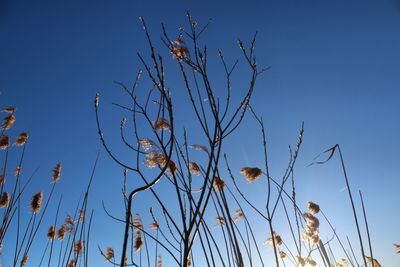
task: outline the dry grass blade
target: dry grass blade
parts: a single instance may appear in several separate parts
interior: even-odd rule
[[[235,216],[237,217],[233,218],[233,222],[235,223],[243,219],[244,217],[243,211],[240,209],[238,209],[233,212],[237,215]]]
[[[193,162],[189,162],[189,169],[192,175],[199,176],[201,174],[200,169],[200,168],[197,163]]]

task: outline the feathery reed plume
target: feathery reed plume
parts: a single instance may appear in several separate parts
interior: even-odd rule
[[[184,44],[183,40],[179,39],[178,39],[174,41],[171,47],[171,53],[172,53],[174,58],[177,59],[183,59],[187,57],[188,55],[188,50],[184,45]]]
[[[218,192],[224,191],[223,190],[225,186],[225,182],[218,176],[217,175],[214,179],[213,184],[214,189],[217,193]]]
[[[233,212],[237,215],[235,216],[237,217],[233,218],[233,222],[235,222],[235,223],[243,219],[244,217],[243,211],[240,209],[238,209]]]
[[[62,241],[65,237],[65,235],[67,231],[66,226],[64,224],[58,229],[57,233],[57,237],[59,241]]]
[[[54,240],[55,236],[56,236],[55,227],[54,225],[51,225],[48,230],[47,237],[49,240]]]
[[[9,193],[7,192],[3,192],[1,196],[0,197],[0,208],[4,208],[8,206],[9,204],[10,196],[9,198]]]
[[[0,185],[4,185],[6,182],[6,177],[5,179],[4,175],[0,175]]]
[[[96,93],[95,99],[94,103],[96,108],[98,107],[99,101],[99,93]]]
[[[135,213],[135,217],[133,221],[134,230],[138,229],[143,230],[143,224],[139,214],[137,213],[136,215]]]
[[[27,141],[28,137],[28,133],[26,132],[22,132],[17,138],[15,142],[14,141],[14,145],[19,146],[24,146]]]
[[[163,118],[160,118],[156,120],[153,125],[153,129],[157,131],[162,130],[170,130],[171,127],[167,120]]]
[[[112,247],[108,247],[104,252],[104,255],[105,261],[112,261],[110,260],[114,258],[114,249]]]
[[[258,168],[254,167],[242,167],[240,173],[243,174],[246,178],[248,183],[252,183],[256,181],[262,174],[262,170]]]
[[[138,231],[135,231],[134,242],[134,248],[136,252],[139,252],[141,249],[144,243],[144,241],[140,230],[136,230]]]
[[[17,177],[21,174],[22,170],[21,166],[17,166],[15,170],[14,171],[14,176]]]
[[[11,115],[4,117],[2,122],[1,129],[4,130],[8,130],[15,122],[15,116],[13,114],[9,114]]]
[[[9,137],[6,135],[0,135],[0,149],[4,149],[3,150],[8,148],[10,143],[9,141]]]
[[[28,261],[28,257],[26,254],[22,257],[24,258],[21,260],[21,267],[26,266],[26,265]]]
[[[193,162],[189,162],[189,169],[192,175],[199,176],[201,174],[200,169],[200,168],[197,163]]]
[[[367,263],[369,263],[373,264],[374,267],[382,267],[382,265],[374,258],[367,256],[365,256],[365,257],[367,261]]]
[[[187,147],[200,151],[208,152],[208,150],[206,146],[194,144],[192,145],[190,145]]]
[[[74,251],[76,255],[81,255],[83,248],[83,244],[82,240],[79,240],[75,242],[74,247]]]
[[[71,233],[74,227],[74,222],[72,216],[68,214],[65,220],[64,227],[65,225],[65,230],[69,233]]]
[[[16,110],[16,108],[14,107],[8,107],[6,108],[5,108],[1,111],[9,114],[10,114],[14,113]]]
[[[348,267],[348,263],[346,259],[342,258],[339,262],[336,262],[336,267]]]
[[[73,259],[71,259],[68,265],[68,267],[76,267],[76,261]]]
[[[79,213],[78,221],[81,222],[83,222],[85,218],[85,211],[84,210],[80,210]]]
[[[146,154],[145,165],[149,168],[153,168],[157,166],[161,166],[159,167],[165,166],[167,160],[164,154],[154,152],[150,152]]]
[[[217,216],[216,218],[217,222],[216,226],[222,226],[226,224],[226,222],[225,218],[221,216]]]
[[[162,267],[162,259],[161,255],[158,255],[157,258],[157,265],[155,266],[159,267]]]
[[[306,263],[304,258],[301,257],[301,256],[297,256],[295,257],[296,261],[298,267],[304,267]]]
[[[159,225],[157,221],[156,219],[155,221],[155,217],[153,223],[150,224],[149,227],[151,230],[155,230],[159,229]]]
[[[40,192],[36,194],[32,197],[31,205],[30,206],[33,213],[38,213],[40,210],[43,197],[43,193],[41,192]]]
[[[315,216],[310,213],[304,213],[303,216],[307,223],[303,230],[303,239],[307,241],[311,244],[317,244],[320,239],[319,236],[319,220]]]
[[[153,148],[154,146],[154,142],[152,140],[145,138],[141,139],[139,139],[139,145],[146,151],[147,151]]]
[[[275,232],[273,232],[271,237],[270,237],[265,240],[264,239],[264,244],[267,244],[271,246],[274,246],[274,242],[275,242],[275,246],[281,246],[283,243],[283,241],[280,235]]]
[[[320,209],[320,206],[317,204],[311,201],[308,201],[307,206],[310,213],[314,215],[318,213],[319,213]]]
[[[313,267],[317,265],[316,261],[314,260],[309,256],[310,257],[306,257],[305,260],[305,264],[308,266]]]
[[[400,253],[400,245],[398,244],[393,244],[395,247],[396,253]]]
[[[61,171],[62,167],[61,163],[57,163],[55,167],[52,172],[53,172],[52,177],[52,182],[56,183],[57,182],[59,181],[61,175]]]
[[[278,254],[279,258],[283,260],[287,257],[287,254],[283,251],[279,251]]]

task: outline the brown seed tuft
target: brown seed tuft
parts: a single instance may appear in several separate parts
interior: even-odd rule
[[[200,169],[200,168],[197,163],[193,162],[189,162],[189,169],[192,175],[199,176],[201,174]]]
[[[400,253],[400,245],[398,244],[393,244],[395,247],[396,253]]]
[[[16,110],[16,108],[14,107],[8,107],[6,108],[5,108],[1,111],[9,114],[13,114]]]
[[[1,127],[2,130],[8,130],[15,122],[15,116],[13,114],[9,114],[11,115],[7,116],[4,118],[3,119]]]
[[[66,226],[64,224],[58,229],[57,233],[57,237],[59,241],[62,241],[65,237],[65,235],[67,231]]]
[[[74,247],[74,251],[76,255],[81,255],[81,254],[83,250],[83,244],[82,240],[79,240],[75,242]]]
[[[73,259],[71,259],[68,265],[68,267],[76,267],[76,261]]]
[[[7,192],[3,192],[1,196],[0,197],[0,208],[4,208],[8,206],[9,204],[10,196],[9,198],[9,193]]]
[[[26,141],[27,142],[28,137],[28,133],[24,132],[19,135],[14,143],[14,145],[18,146],[22,146],[25,145]]]
[[[16,177],[20,176],[20,175],[22,171],[22,170],[21,166],[17,166],[15,170],[14,171],[14,176]]]
[[[162,259],[161,255],[158,255],[157,260],[157,267],[162,267]]]
[[[235,216],[237,217],[233,218],[233,222],[235,223],[243,219],[244,217],[243,211],[240,209],[238,209],[233,212],[237,215]]]
[[[21,260],[21,267],[26,266],[26,265],[28,261],[28,257],[26,254],[22,257],[24,258]]]
[[[61,175],[61,171],[62,167],[61,163],[57,163],[54,169],[53,168],[52,181],[55,183],[59,181]]]
[[[318,213],[319,213],[320,209],[320,206],[317,204],[311,201],[308,201],[308,209],[310,213],[314,215]]]
[[[54,239],[56,235],[55,230],[55,226],[53,225],[51,226],[50,226],[48,230],[47,237],[49,240],[54,240]]]
[[[139,145],[146,151],[147,151],[154,147],[154,142],[152,140],[145,138],[141,139],[139,139]]]
[[[153,129],[157,131],[162,130],[170,130],[171,127],[167,120],[163,118],[160,118],[156,120],[153,125]]]
[[[9,141],[9,137],[6,135],[0,135],[0,149],[4,149],[3,150],[8,148],[10,143]]]
[[[275,246],[281,246],[283,243],[283,241],[280,235],[279,235],[274,232],[273,232],[271,237],[267,238],[264,242],[264,244],[267,244],[271,246],[274,246],[274,242],[275,242]]]
[[[112,247],[108,247],[104,252],[104,257],[106,261],[112,261],[110,260],[114,258],[114,249]]]
[[[144,241],[140,230],[137,230],[135,235],[134,238],[134,247],[136,252],[139,252],[141,249],[144,243]]]
[[[33,213],[38,213],[40,210],[43,197],[43,193],[42,192],[38,192],[40,193],[35,194],[32,199],[31,204],[31,209]]]
[[[225,183],[220,177],[216,176],[214,179],[213,185],[214,189],[216,192],[220,192],[223,191],[224,187],[225,187]]]
[[[258,168],[254,167],[243,167],[240,172],[246,177],[248,183],[252,183],[256,181],[262,174],[262,170]]]

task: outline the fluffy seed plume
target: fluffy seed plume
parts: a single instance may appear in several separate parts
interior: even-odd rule
[[[287,254],[283,251],[279,251],[278,255],[281,260],[282,258],[282,260],[286,258],[287,256]]]
[[[175,40],[175,44],[172,48],[171,53],[173,54],[174,58],[179,59],[183,59],[187,57],[188,55],[188,50],[184,45],[183,47],[183,43],[177,43],[177,40]]]
[[[62,241],[65,237],[66,231],[67,233],[66,228],[66,227],[64,224],[58,229],[57,233],[57,237],[59,241]]]
[[[273,247],[274,246],[274,242],[275,242],[275,246],[281,246],[283,243],[283,241],[280,235],[275,233],[276,232],[273,232],[271,237],[267,238],[264,242],[264,244],[267,244]]]
[[[139,230],[137,231],[136,232],[136,233],[134,237],[134,248],[136,252],[139,252],[141,249],[144,243],[144,241],[140,230]]]
[[[317,204],[311,201],[308,201],[307,206],[310,213],[314,215],[318,213],[319,213],[320,209],[320,206]]]
[[[61,175],[61,171],[62,167],[61,163],[57,163],[54,169],[53,168],[52,178],[52,182],[56,183],[57,182],[59,181]]]
[[[3,192],[1,196],[0,197],[0,208],[4,208],[8,206],[9,204],[10,196],[9,198],[9,193],[7,192]]]
[[[108,247],[104,252],[104,255],[105,261],[112,261],[110,260],[114,258],[114,249],[112,247]]]
[[[76,267],[76,261],[73,259],[71,259],[68,265],[68,267]]]
[[[74,247],[74,251],[76,255],[81,255],[81,254],[83,250],[83,244],[82,240],[79,240],[75,242]]]
[[[149,227],[151,230],[155,230],[159,229],[159,222],[158,224],[157,220],[153,220],[155,221],[149,225]]]
[[[216,176],[214,179],[213,184],[214,189],[216,192],[220,192],[223,191],[224,187],[225,187],[225,183],[220,177]]]
[[[6,181],[6,178],[2,175],[0,175],[0,185],[4,185]]]
[[[346,259],[342,258],[339,262],[336,262],[336,267],[348,267],[348,263]]]
[[[55,227],[53,224],[52,226],[50,226],[48,230],[47,237],[49,240],[54,240],[55,236],[56,236]]]
[[[310,257],[306,257],[305,260],[306,265],[310,267],[313,267],[317,265],[316,261],[314,260]]]
[[[9,114],[11,115],[4,117],[2,123],[2,127],[1,125],[2,130],[8,130],[15,122],[15,116],[13,114]]]
[[[208,152],[208,151],[207,147],[206,147],[202,145],[192,144],[194,145],[190,145],[187,147],[200,151]]]
[[[235,216],[237,217],[233,218],[233,222],[235,222],[235,223],[243,219],[244,217],[243,211],[240,209],[238,209],[233,212],[237,215]]]
[[[136,214],[134,219],[133,222],[133,229],[136,230],[143,230],[143,224],[139,214]]]
[[[31,209],[33,213],[38,213],[40,210],[43,197],[43,193],[42,192],[38,192],[40,193],[35,194],[32,199],[31,204]]]
[[[15,170],[14,171],[14,176],[16,177],[20,176],[20,175],[22,171],[22,170],[21,166],[17,166]]]
[[[28,261],[28,257],[26,254],[22,257],[24,258],[21,260],[21,267],[26,266],[26,265]]]
[[[192,175],[199,176],[201,174],[200,169],[200,168],[197,163],[193,162],[189,162],[189,169]]]
[[[139,145],[146,151],[147,151],[154,147],[154,142],[152,140],[145,138],[141,139],[139,139]]]
[[[8,107],[6,108],[5,108],[1,111],[9,114],[13,114],[16,110],[16,108],[14,107]]]
[[[217,223],[216,227],[217,226],[222,226],[226,224],[226,222],[225,218],[221,216],[218,216],[216,217]]]
[[[382,267],[382,265],[375,259],[371,257],[367,256],[365,256],[365,257],[367,261],[367,263],[371,263],[372,264],[373,262],[373,266],[376,267]]]
[[[19,146],[24,146],[27,141],[28,137],[28,133],[26,132],[22,132],[17,138],[15,142],[14,141],[14,145]]]
[[[153,125],[153,129],[157,131],[162,130],[170,130],[170,125],[167,120],[163,118],[160,118],[156,120]]]
[[[6,135],[0,135],[0,149],[2,149],[3,150],[8,148],[10,143],[9,141],[9,137]]]
[[[162,262],[162,258],[161,255],[158,255],[157,260],[157,267],[162,267],[163,266]]]
[[[262,170],[258,168],[254,167],[243,167],[240,172],[245,176],[248,183],[252,183],[256,181],[262,174]]]
[[[400,245],[398,244],[393,244],[395,247],[396,253],[400,253]]]
[[[165,166],[165,165],[167,161],[166,156],[163,154],[154,152],[150,152],[146,154],[145,165],[149,168],[153,168],[158,166],[161,167]]]
[[[303,258],[299,256],[294,257],[296,258],[296,260],[297,266],[302,267],[304,267],[306,263],[304,258]]]

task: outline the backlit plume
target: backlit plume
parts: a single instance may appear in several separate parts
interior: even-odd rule
[[[240,172],[246,177],[248,183],[252,183],[256,181],[262,174],[262,170],[258,168],[254,167],[243,167]]]

